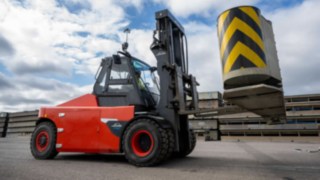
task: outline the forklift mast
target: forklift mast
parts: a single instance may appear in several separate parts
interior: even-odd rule
[[[155,56],[157,61],[157,68],[160,81],[160,100],[157,106],[157,110],[158,114],[170,122],[175,132],[176,141],[176,151],[187,149],[190,145],[189,130],[188,115],[187,111],[194,111],[198,109],[198,95],[196,87],[198,84],[194,76],[188,74],[187,45],[184,29],[180,24],[168,10],[164,10],[162,11],[156,12],[156,29],[154,32],[154,40],[150,48]],[[187,103],[187,97],[188,95],[191,101]]]

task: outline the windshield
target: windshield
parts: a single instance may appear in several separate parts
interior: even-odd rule
[[[143,62],[139,60],[135,59],[132,60],[133,64],[135,71],[135,72],[140,74],[140,77],[143,82],[143,83],[146,88],[151,94],[156,102],[158,102],[160,93],[159,90],[159,79],[157,74],[155,70],[154,71],[150,70],[152,69],[150,66]]]

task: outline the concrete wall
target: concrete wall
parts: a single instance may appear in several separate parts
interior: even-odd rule
[[[9,113],[9,121],[7,131],[7,136],[13,136],[29,134],[33,132],[38,115],[38,111],[29,111],[25,112]]]
[[[9,118],[8,117],[8,113],[0,113],[0,137],[5,137],[6,135],[8,123]]]
[[[196,119],[192,116],[190,116],[192,126],[200,135],[206,132],[207,133],[216,131],[217,137],[216,139],[227,140],[245,140],[251,141],[255,139],[258,141],[262,140],[279,141],[314,141],[320,138],[320,95],[314,94],[310,95],[301,95],[285,97],[287,113],[287,124],[281,124],[269,125],[266,121],[256,114],[248,112],[217,116],[205,119]],[[222,99],[216,99],[222,97],[218,95],[211,95],[207,93],[199,94],[200,99],[199,106],[202,108],[214,108],[223,106]],[[210,125],[209,121],[212,121],[218,125],[217,130],[210,129]],[[228,103],[224,102],[227,106]]]

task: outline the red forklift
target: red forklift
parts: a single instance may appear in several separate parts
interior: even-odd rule
[[[198,84],[195,77],[188,73],[188,60],[187,41],[183,27],[168,10],[156,11],[156,29],[153,36],[153,42],[150,48],[157,60],[157,66],[153,67],[133,56],[127,50],[128,44],[124,42],[122,50],[111,56],[103,59],[97,72],[92,94],[87,94],[54,107],[42,107],[39,112],[39,119],[36,123],[36,127],[31,138],[31,153],[37,159],[52,159],[60,152],[107,153],[123,153],[128,161],[137,166],[154,166],[172,157],[184,157],[192,152],[196,144],[195,134],[190,127],[188,119],[189,114],[208,116],[231,112],[240,112],[239,108],[232,107],[204,110],[198,108],[198,95],[197,88]]]

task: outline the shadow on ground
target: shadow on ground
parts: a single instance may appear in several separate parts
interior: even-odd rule
[[[79,154],[59,154],[55,159],[55,160],[62,161],[75,161],[92,162],[111,163],[128,163],[124,155],[118,154]]]
[[[320,168],[317,168],[306,165],[287,163],[282,162],[275,160],[271,158],[262,157],[261,159],[251,160],[229,158],[217,157],[199,157],[190,155],[190,156],[183,158],[172,158],[161,164],[155,167],[162,169],[174,169],[184,171],[194,172],[206,170],[219,169],[247,168],[253,169],[260,170],[267,168],[270,172],[279,171],[298,171],[319,172]],[[71,154],[61,154],[56,157],[55,160],[60,161],[74,161],[91,162],[100,163],[129,165],[129,163],[126,159],[123,154]]]
[[[189,157],[181,158],[172,158],[159,165],[155,166],[158,168],[182,169],[195,167],[200,168],[216,168],[224,166],[233,166],[243,164],[252,164],[253,162],[252,161],[242,160],[237,159],[239,160],[225,158],[221,158],[217,157],[218,158],[206,157],[201,157],[187,156]],[[65,154],[60,154],[53,160],[62,161],[79,161],[88,162],[105,163],[128,164],[129,164],[124,155],[120,154]]]

